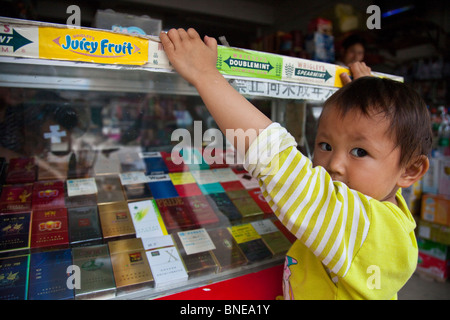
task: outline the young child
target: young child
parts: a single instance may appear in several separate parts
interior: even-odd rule
[[[415,270],[418,256],[417,244],[414,234],[415,222],[401,194],[401,189],[410,186],[424,175],[429,165],[427,156],[431,147],[431,129],[427,110],[419,95],[400,82],[372,77],[363,77],[347,84],[326,101],[319,122],[314,151],[313,163],[297,150],[294,138],[277,123],[273,123],[247,100],[232,88],[216,68],[217,46],[215,39],[205,36],[203,42],[195,30],[172,29],[167,34],[161,33],[160,37],[166,53],[174,68],[188,81],[195,86],[211,114],[223,132],[231,129],[235,131],[235,145],[245,141],[245,168],[258,180],[265,197],[279,219],[298,239],[287,253],[283,281],[284,299],[396,299],[398,292]],[[258,132],[254,137],[244,135],[247,130]]]

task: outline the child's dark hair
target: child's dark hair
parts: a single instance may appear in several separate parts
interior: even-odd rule
[[[390,121],[389,134],[393,135],[397,146],[401,148],[400,165],[407,165],[413,158],[416,162],[421,155],[428,156],[431,151],[432,143],[432,131],[429,113],[423,100],[417,92],[404,83],[384,78],[372,77],[362,77],[346,85],[331,96],[325,103],[324,108],[330,105],[338,107],[343,117],[350,110],[358,109],[364,115],[368,116],[372,112],[383,112]]]

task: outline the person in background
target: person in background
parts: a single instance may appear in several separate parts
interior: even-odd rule
[[[363,60],[365,55],[366,46],[366,42],[363,38],[356,34],[353,34],[344,39],[342,43],[341,56],[341,60],[336,61],[336,64],[347,67],[351,70],[351,72],[356,79],[356,73],[359,77],[364,76],[371,76],[371,68],[367,66]],[[342,81],[344,85],[349,83],[353,79],[347,74],[343,72],[340,76]]]

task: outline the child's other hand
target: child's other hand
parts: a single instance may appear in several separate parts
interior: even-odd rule
[[[364,62],[355,62],[351,64],[350,63],[349,68],[353,77],[353,81],[361,77],[367,76],[371,76],[371,68],[367,66]],[[345,85],[351,82],[352,80],[348,74],[346,73],[341,73],[340,76],[343,85]]]
[[[213,38],[205,36],[203,42],[196,30],[190,27],[187,31],[183,29],[171,29],[167,33],[161,32],[160,38],[170,62],[179,74],[189,82],[195,86],[203,81],[200,80],[212,75],[220,74],[216,68],[217,54],[217,41]]]

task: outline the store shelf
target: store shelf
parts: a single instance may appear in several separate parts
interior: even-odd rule
[[[51,60],[7,57],[0,57],[0,86],[13,87],[47,89],[97,91],[116,92],[131,92],[184,95],[199,95],[194,87],[181,78],[177,73],[171,70],[136,66],[131,66]],[[248,97],[262,97],[276,99],[289,99],[315,101],[324,101],[335,92],[338,88],[279,81],[267,79],[256,79],[236,76],[224,75],[237,91]]]

